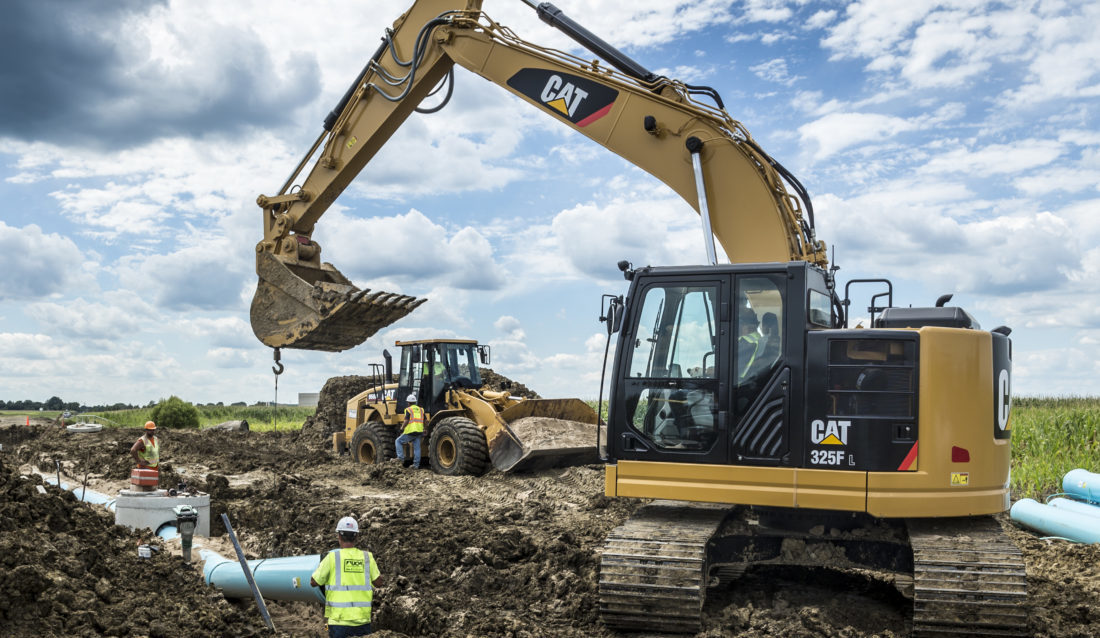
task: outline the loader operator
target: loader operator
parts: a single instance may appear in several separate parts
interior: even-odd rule
[[[408,406],[405,410],[404,419],[404,428],[402,433],[395,441],[397,457],[406,468],[410,467],[419,468],[421,457],[421,440],[424,429],[424,410],[417,403],[417,398],[415,394],[410,394],[407,398]],[[410,461],[405,458],[404,447],[405,443],[411,443],[413,450],[413,459]]]
[[[130,454],[139,469],[147,469],[158,470],[159,464],[159,441],[157,437],[156,424],[152,421],[147,421],[144,426],[144,434],[131,447]]]
[[[325,599],[325,615],[329,638],[338,638],[370,635],[373,589],[383,584],[374,556],[355,547],[359,533],[358,523],[353,517],[347,516],[339,520],[336,529],[339,547],[325,555],[317,569],[311,574],[310,585],[316,587],[324,587]]]

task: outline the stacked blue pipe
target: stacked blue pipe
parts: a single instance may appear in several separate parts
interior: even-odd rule
[[[1092,504],[1100,504],[1100,474],[1089,472],[1083,469],[1073,469],[1064,476],[1062,484],[1063,491],[1074,498]]]
[[[315,602],[324,602],[324,597],[319,588],[310,586],[310,576],[320,563],[321,555],[310,555],[252,560],[247,561],[256,584],[265,599],[284,601]],[[253,594],[238,560],[225,558],[210,550],[201,550],[200,555],[204,562],[204,581],[220,590],[226,598],[250,598]]]
[[[1010,515],[1013,520],[1025,526],[1048,535],[1083,543],[1100,543],[1100,475],[1076,468],[1064,476],[1062,486],[1065,494],[1074,498],[1055,498],[1045,505],[1030,499],[1021,499],[1012,506]]]

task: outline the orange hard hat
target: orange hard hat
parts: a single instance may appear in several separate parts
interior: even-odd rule
[[[147,421],[144,426],[144,429],[149,430],[155,430],[156,426],[154,422],[152,421]]]

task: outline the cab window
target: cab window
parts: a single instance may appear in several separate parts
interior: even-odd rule
[[[629,377],[626,381],[626,405],[633,429],[661,449],[673,451],[705,451],[712,448],[717,438],[717,370],[719,365],[715,311],[719,287],[715,285],[653,285],[645,291],[641,310],[631,332]]]

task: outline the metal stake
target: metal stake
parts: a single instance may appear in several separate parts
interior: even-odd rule
[[[269,630],[274,631],[274,627],[268,611],[261,594],[256,584],[252,573],[248,565],[241,547],[226,513],[222,513],[221,518],[233,545],[239,561],[256,601],[261,614]]]

